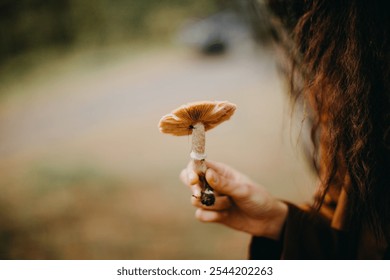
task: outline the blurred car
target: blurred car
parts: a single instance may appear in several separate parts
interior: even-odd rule
[[[185,23],[178,33],[178,41],[183,44],[192,48],[204,54],[210,55],[221,54],[225,52],[229,49],[251,39],[251,32],[250,28],[243,18],[236,12],[231,10],[224,10],[211,15],[199,20],[192,20]]]

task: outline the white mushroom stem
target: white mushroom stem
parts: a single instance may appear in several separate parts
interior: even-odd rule
[[[206,157],[205,152],[205,129],[203,124],[202,123],[198,123],[193,126],[192,133],[192,148],[191,157],[193,160],[195,165],[195,169],[198,174],[205,174],[207,168],[204,161]]]
[[[205,174],[207,169],[205,162],[206,155],[205,154],[205,126],[201,123],[196,123],[192,128],[192,148],[191,157],[193,160],[197,174],[199,175],[199,182],[202,189],[200,198],[202,203],[208,206],[214,205],[215,199],[213,189],[210,187],[205,178]]]

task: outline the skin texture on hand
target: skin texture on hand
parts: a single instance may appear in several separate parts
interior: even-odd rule
[[[216,203],[212,206],[206,206],[201,204],[198,198],[200,194],[199,178],[194,169],[192,161],[181,173],[180,177],[183,182],[192,189],[193,196],[191,199],[192,204],[197,208],[195,215],[197,219],[203,222],[215,222],[223,224],[231,228],[248,233],[255,236],[260,236],[278,240],[287,216],[288,208],[286,204],[281,201],[274,198],[267,192],[265,188],[252,182],[249,178],[229,166],[222,163],[207,161],[206,164],[208,168],[206,172],[206,179],[209,183],[216,193]]]

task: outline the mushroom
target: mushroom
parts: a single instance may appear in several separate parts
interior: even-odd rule
[[[202,204],[209,206],[213,205],[215,201],[214,191],[213,190],[206,180],[205,175],[207,168],[205,162],[206,157],[205,150],[205,131],[210,130],[231,117],[237,106],[226,101],[221,102],[215,101],[204,101],[202,102],[190,103],[182,106],[175,110],[171,113],[162,117],[159,123],[160,132],[179,136],[183,136],[192,134],[192,150],[190,156],[194,162],[195,170],[198,174],[201,187],[201,195],[200,199]]]

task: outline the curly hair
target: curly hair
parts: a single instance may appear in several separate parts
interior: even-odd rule
[[[292,1],[268,0],[271,10],[280,20],[282,29],[275,32],[278,42],[284,46],[291,63],[289,71],[291,96],[295,100],[299,98],[308,105],[312,122],[311,134],[314,147],[313,159],[321,182],[315,207],[319,209],[330,186],[346,190],[350,203],[350,211],[353,225],[360,227],[364,224],[370,227],[377,237],[389,236],[390,212],[390,85],[390,5],[388,1],[375,0],[371,1],[359,0],[296,0]]]

